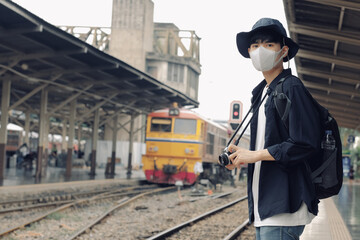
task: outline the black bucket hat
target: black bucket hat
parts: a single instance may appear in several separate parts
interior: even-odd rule
[[[298,51],[299,47],[297,43],[296,43],[291,39],[287,37],[286,31],[282,24],[277,20],[276,19],[266,18],[262,18],[256,22],[252,28],[252,30],[248,32],[241,32],[237,34],[236,40],[238,49],[242,56],[246,58],[250,58],[248,51],[248,49],[250,45],[250,39],[254,32],[255,32],[266,29],[270,29],[276,32],[281,35],[284,39],[285,41],[285,45],[289,47],[288,57],[291,59],[295,56]],[[289,61],[287,57],[286,56],[283,60],[284,62]]]

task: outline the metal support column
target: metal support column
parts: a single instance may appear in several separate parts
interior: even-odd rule
[[[4,179],[4,175],[6,160],[6,152],[7,134],[8,114],[8,110],[10,102],[11,81],[9,80],[5,80],[4,78],[2,85],[1,109],[1,116],[0,137],[0,180]]]
[[[134,132],[133,134],[134,128],[134,123],[135,117],[136,117],[134,113],[132,113],[131,116],[130,128],[129,133],[129,148],[128,163],[127,174],[127,178],[130,179],[131,177],[132,165],[132,161],[133,143],[133,138]]]
[[[110,169],[110,175],[114,176],[115,175],[115,171],[116,153],[117,138],[118,128],[118,116],[117,114],[114,118],[113,122],[113,131],[112,148],[111,164]]]
[[[63,119],[62,124],[62,152],[61,150],[62,154],[65,154],[67,151],[67,143],[66,139],[67,133],[67,119]]]
[[[30,150],[30,112],[28,109],[25,113],[25,127],[24,129],[25,133],[24,140],[24,144],[25,142]]]
[[[69,128],[68,137],[69,135],[67,152],[66,167],[66,176],[69,177],[71,176],[72,164],[73,144],[75,136],[75,126],[76,108],[76,99],[72,101],[70,105],[70,111]]]
[[[41,163],[42,169],[41,176],[44,177],[46,176],[46,171],[48,163],[49,147],[49,136],[50,124],[49,117],[46,112],[46,119],[44,123],[44,148],[43,152],[42,165]]]
[[[78,147],[77,158],[81,158],[81,145],[80,141],[81,143],[82,133],[82,123],[78,122],[78,128],[77,135],[78,143]]]
[[[44,146],[45,124],[46,126],[45,122],[47,117],[46,111],[47,111],[48,91],[44,88],[41,93],[40,113],[39,129],[38,146],[37,154],[36,171],[35,176],[37,179],[41,178],[42,167],[42,163]]]
[[[92,145],[91,162],[91,166],[90,175],[95,175],[96,173],[96,154],[98,138],[99,120],[99,110],[98,108],[95,112],[94,122],[93,127],[93,132]]]

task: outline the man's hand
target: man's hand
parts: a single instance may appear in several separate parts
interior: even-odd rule
[[[274,159],[269,153],[266,148],[262,150],[256,151],[252,151],[230,144],[228,148],[228,150],[232,153],[229,157],[230,161],[233,163],[229,165],[234,165],[234,169],[236,167],[240,167],[241,164],[255,163],[255,162],[263,160],[274,160]]]

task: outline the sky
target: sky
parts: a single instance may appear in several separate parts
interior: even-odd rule
[[[154,0],[154,22],[172,22],[183,30],[194,30],[200,38],[200,55],[201,73],[199,81],[199,108],[195,110],[205,117],[214,120],[228,120],[230,112],[230,103],[234,100],[240,100],[243,104],[243,115],[247,112],[250,106],[251,91],[263,78],[262,73],[257,71],[253,67],[250,59],[243,58],[238,51],[236,45],[236,33],[243,31],[250,31],[254,23],[259,19],[265,17],[275,18],[282,22],[288,32],[282,0],[259,0],[255,1],[247,0]],[[12,0],[16,3],[48,22],[54,25],[92,26],[111,27],[112,0]],[[295,63],[291,60],[291,66],[295,71]]]

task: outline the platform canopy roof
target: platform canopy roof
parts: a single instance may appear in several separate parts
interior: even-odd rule
[[[5,79],[11,79],[11,96],[10,109],[22,111],[29,110],[33,113],[38,113],[40,108],[41,90],[46,88],[48,92],[48,115],[66,119],[69,115],[69,104],[73,99],[77,99],[77,120],[86,121],[93,113],[97,109],[101,108],[101,121],[118,114],[146,113],[158,109],[170,106],[175,101],[181,106],[191,105],[197,108],[198,102],[182,93],[162,83],[156,79],[116,58],[99,50],[43,20],[25,9],[10,1],[0,0],[0,82]]]
[[[360,92],[359,92],[360,80],[360,1],[356,0],[351,1],[339,0],[283,0],[290,34],[292,38],[300,45],[300,49],[295,59],[297,71],[299,76],[315,98],[325,107],[329,109],[330,113],[336,118],[340,126],[359,130],[360,124]]]

